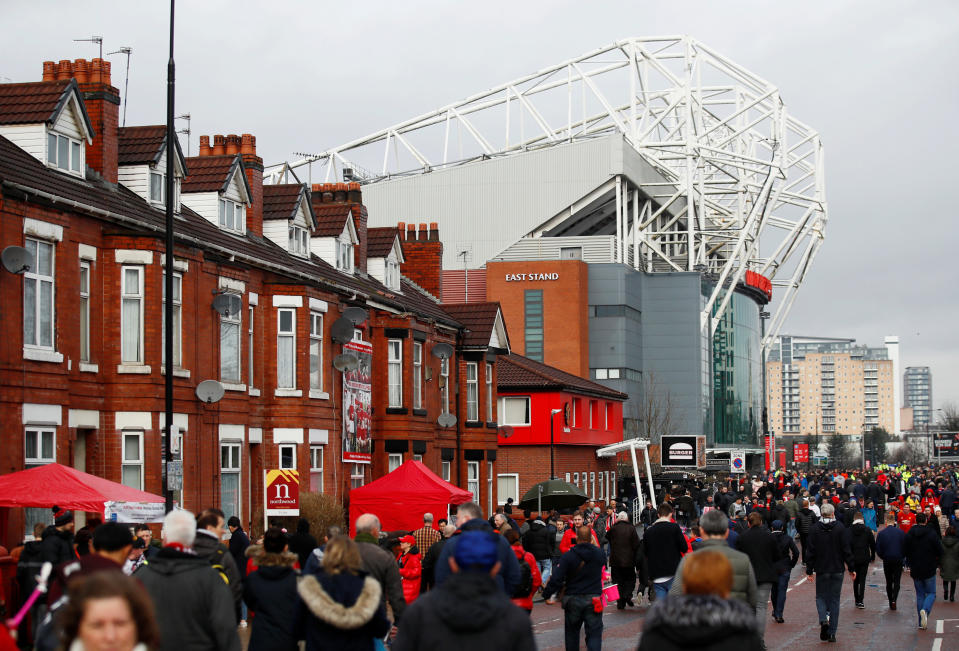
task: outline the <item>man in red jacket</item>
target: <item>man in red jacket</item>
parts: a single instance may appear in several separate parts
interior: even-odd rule
[[[572,526],[567,529],[560,544],[560,551],[564,554],[570,550],[576,543],[576,533],[578,529],[584,525],[584,518],[582,514],[576,513],[572,519]],[[594,529],[590,528],[592,541],[595,546],[599,547],[599,542]]]

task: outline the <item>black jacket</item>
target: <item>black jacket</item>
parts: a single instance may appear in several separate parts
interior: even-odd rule
[[[306,649],[310,651],[333,649],[340,651],[367,651],[372,649],[372,638],[384,637],[391,627],[381,600],[381,588],[378,582],[367,574],[354,575],[347,572],[333,575],[321,572],[303,578],[297,585],[297,590],[305,607]]]
[[[916,580],[922,580],[935,576],[943,550],[940,539],[930,527],[915,524],[906,535],[904,545],[904,556],[909,565],[911,577]]]
[[[807,543],[807,575],[816,574],[842,573],[846,569],[852,572],[854,568],[848,530],[839,522],[835,520],[827,522],[820,520],[813,525]]]
[[[528,531],[523,535],[522,542],[523,548],[534,556],[537,561],[540,561],[549,558],[551,549],[550,530],[541,519],[537,519],[530,523]]]
[[[422,557],[421,590],[425,591],[433,588],[435,584],[435,568],[444,546],[448,539],[442,538],[430,546]]]
[[[407,610],[392,647],[392,651],[412,651],[448,649],[459,651],[532,651],[536,649],[529,615],[511,602],[491,577],[480,573],[466,572],[452,575],[434,590],[418,598]]]
[[[282,554],[262,553],[256,557],[257,570],[250,573],[244,581],[244,601],[255,614],[252,620],[248,651],[296,651],[298,641],[301,637],[301,609],[295,606],[299,601],[297,593],[297,571],[292,567],[297,560],[297,555],[287,552]]]
[[[587,595],[598,596],[602,591],[602,570],[606,560],[605,555],[602,550],[591,543],[578,543],[562,556],[559,563],[552,573],[549,581],[543,592],[543,597],[547,598],[557,593],[565,583],[566,588],[565,595]]]
[[[617,521],[608,532],[607,537],[610,547],[610,567],[631,567],[635,565],[636,554],[640,544],[638,535],[634,526],[629,521]]]
[[[289,551],[298,555],[300,566],[304,568],[308,556],[318,545],[316,538],[309,533],[309,523],[302,520],[298,523],[297,532],[289,537],[288,545]]]
[[[941,507],[943,515],[950,517],[952,517],[956,502],[956,493],[950,488],[946,488],[941,494],[939,500],[939,506]]]
[[[738,536],[736,543],[736,548],[749,556],[754,572],[757,584],[766,583],[775,583],[778,579],[778,572],[776,565],[780,557],[779,548],[771,532],[762,525],[750,528]]]
[[[675,522],[657,521],[644,532],[644,542],[650,579],[673,576],[682,557],[689,549],[688,544],[679,526]]]
[[[243,594],[242,580],[239,568],[228,548],[214,536],[209,535],[205,530],[198,530],[193,548],[196,555],[207,560],[211,564],[218,564],[223,566],[223,570],[229,581],[229,588],[233,598],[236,619],[238,623],[241,615],[241,605]],[[222,550],[222,554],[217,551]]]
[[[850,545],[853,556],[853,560],[856,565],[863,565],[874,561],[876,554],[876,547],[875,538],[871,530],[860,522],[852,525],[849,530],[850,540]]]
[[[239,573],[241,577],[245,576],[246,561],[247,561],[245,553],[250,544],[249,536],[240,528],[237,528],[231,535],[228,547]]]
[[[812,526],[817,519],[815,513],[807,507],[808,508],[801,508],[796,518],[796,528],[801,538],[807,537],[810,531]]]
[[[882,487],[877,482],[871,482],[866,489],[866,499],[874,501],[874,506],[878,509],[885,505],[885,493]]]
[[[159,651],[239,651],[241,647],[237,632],[232,596],[226,584],[205,558],[164,547],[150,562],[139,570],[136,575],[151,597],[154,605],[157,625],[162,634]]]
[[[672,595],[663,600],[659,600],[648,613],[643,624],[643,632],[640,640],[639,651],[666,651],[696,649],[700,651],[758,651],[764,647],[757,632],[755,610],[738,599],[725,599],[711,595]]]
[[[42,562],[49,562],[55,567],[63,563],[75,558],[73,547],[73,535],[71,532],[58,529],[51,525],[46,528],[41,535],[42,545]]]
[[[799,550],[792,537],[781,531],[776,531],[773,535],[779,554],[779,558],[775,564],[775,568],[778,574],[789,573],[793,567],[797,564],[800,556]]]

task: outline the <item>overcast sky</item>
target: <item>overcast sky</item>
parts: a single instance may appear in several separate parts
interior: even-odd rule
[[[821,132],[826,152],[826,179],[830,218],[825,241],[782,332],[852,338],[876,346],[890,333],[900,336],[903,364],[932,366],[935,404],[959,400],[959,271],[959,230],[955,200],[947,198],[959,181],[959,83],[959,1],[773,1],[497,2],[268,2],[197,0],[177,3],[177,113],[191,112],[194,154],[199,134],[252,132],[266,164],[293,158],[293,151],[320,151],[628,36],[689,34],[778,86],[791,114]],[[167,2],[124,2],[6,2],[0,27],[0,81],[39,81],[42,61],[96,56],[96,46],[71,40],[102,34],[105,53],[131,46],[127,125],[164,122],[168,19]],[[112,55],[114,84],[122,89],[125,56]]]

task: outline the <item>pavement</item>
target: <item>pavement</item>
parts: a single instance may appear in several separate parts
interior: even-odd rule
[[[768,649],[808,649],[821,647],[830,651],[876,649],[889,650],[959,651],[959,602],[942,602],[942,582],[937,583],[937,597],[925,631],[919,630],[914,587],[908,573],[904,572],[897,611],[889,611],[885,594],[885,586],[881,560],[869,566],[864,610],[855,609],[851,579],[846,575],[841,594],[840,615],[836,645],[820,641],[814,584],[805,578],[801,565],[793,570],[784,613],[785,624],[778,624],[772,619],[769,607],[765,641]],[[642,606],[618,611],[613,603],[604,612],[603,650],[607,651],[636,650],[641,633],[643,619],[649,608],[648,601]],[[559,604],[552,606],[536,602],[532,616],[538,651],[564,651],[563,612]]]

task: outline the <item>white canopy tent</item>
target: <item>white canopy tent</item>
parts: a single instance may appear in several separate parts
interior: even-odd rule
[[[628,439],[596,450],[597,457],[609,457],[628,450],[630,452],[637,492],[637,511],[641,509],[644,502],[641,485],[639,467],[635,450],[640,449],[643,454],[651,500],[654,508],[657,507],[650,463],[647,449],[651,442],[647,439]],[[634,522],[637,519],[634,513]]]

